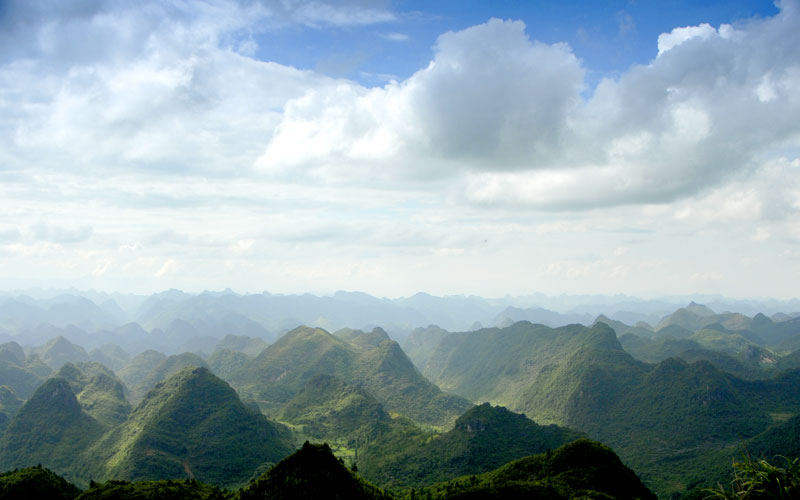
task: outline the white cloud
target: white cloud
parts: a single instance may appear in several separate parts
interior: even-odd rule
[[[716,35],[720,35],[730,33],[730,28],[722,29],[718,31],[707,23],[696,26],[681,27],[675,28],[669,33],[664,33],[658,36],[658,55],[662,55],[665,52],[689,40],[697,38],[703,40]]]
[[[431,62],[408,79],[373,88],[254,58],[256,35],[288,25],[351,26],[390,21],[393,15],[384,2],[350,2],[333,12],[334,2],[214,2],[163,3],[8,2],[11,14],[0,20],[0,212],[15,225],[0,227],[1,279],[10,284],[18,271],[47,284],[84,277],[87,285],[151,290],[166,284],[198,290],[239,284],[288,291],[349,287],[394,295],[424,289],[434,292],[527,293],[531,288],[581,291],[642,290],[642,276],[664,284],[652,289],[692,292],[694,269],[708,269],[712,286],[747,294],[751,284],[778,294],[797,293],[793,272],[746,269],[739,285],[719,270],[767,255],[783,255],[785,241],[800,239],[796,218],[800,203],[800,36],[795,2],[784,2],[778,17],[719,27],[690,27],[665,34],[659,56],[587,91],[584,77],[591,64],[580,61],[567,45],[531,41],[520,22],[496,20],[439,37]],[[793,267],[784,260],[762,258],[768,265]]]
[[[493,19],[486,24],[442,35],[437,42],[436,55],[429,65],[405,81],[370,90],[349,82],[314,90],[288,103],[284,116],[264,154],[258,159],[257,166],[268,175],[303,175],[302,169],[308,169],[312,176],[330,181],[342,180],[357,181],[366,173],[386,179],[431,179],[447,177],[477,165],[505,170],[547,164],[564,145],[562,136],[569,110],[577,104],[583,73],[577,60],[566,45],[548,45],[532,42],[525,36],[523,23]]]
[[[165,261],[158,271],[155,274],[156,277],[162,277],[166,276],[175,272],[178,267],[178,262],[173,259],[169,259]]]
[[[455,181],[455,199],[486,205],[516,205],[548,209],[579,209],[620,204],[664,203],[694,195],[723,184],[779,153],[800,150],[800,58],[795,48],[800,42],[797,13],[789,7],[775,17],[717,29],[707,25],[674,30],[660,39],[661,54],[647,66],[636,66],[616,79],[603,79],[589,99],[580,98],[584,71],[580,62],[565,45],[548,45],[528,40],[522,23],[497,20],[440,37],[432,62],[407,80],[368,90],[350,82],[314,89],[289,104],[257,167],[267,175],[285,179],[308,179],[337,184],[381,181],[391,184],[437,179]]]

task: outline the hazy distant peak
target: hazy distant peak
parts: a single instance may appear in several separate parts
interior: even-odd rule
[[[685,309],[691,312],[700,316],[714,316],[716,313],[711,309],[704,305],[698,304],[692,301]]]

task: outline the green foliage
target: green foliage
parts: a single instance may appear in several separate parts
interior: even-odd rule
[[[33,393],[39,385],[43,382],[43,378],[29,370],[23,367],[17,365],[9,361],[0,360],[0,386],[7,386],[13,389],[18,396],[23,399],[30,398]]]
[[[514,413],[502,407],[493,407],[487,403],[472,408],[457,420],[452,430],[440,435],[433,435],[396,426],[391,431],[364,447],[359,459],[361,470],[366,478],[377,483],[390,486],[421,486],[465,475],[482,473],[496,468],[513,460],[554,449],[584,435],[555,425],[541,426],[522,415]]]
[[[79,500],[176,500],[224,500],[231,497],[231,494],[224,492],[217,487],[192,480],[174,480],[140,481],[134,482],[118,480],[113,480],[92,487],[79,496]]]
[[[778,499],[793,499],[800,498],[800,458],[789,459],[784,457],[785,466],[774,465],[764,460],[754,460],[747,456],[744,460],[733,464],[733,479],[727,488],[721,485],[714,489],[707,490],[710,498],[725,500],[731,499],[742,500]]]
[[[446,394],[419,373],[397,343],[387,338],[377,342],[380,332],[355,336],[352,343],[318,328],[298,327],[265,349],[259,356],[231,375],[231,382],[240,392],[258,401],[266,412],[275,415],[317,374],[332,374],[349,384],[358,386],[373,396],[389,411],[404,415],[418,422],[435,425],[448,425],[471,405],[463,398]]]
[[[704,331],[713,332],[713,336],[732,336],[713,330],[703,330],[691,338],[677,339],[670,337],[664,337],[652,341],[638,337],[625,336],[621,340],[624,350],[639,360],[651,363],[658,363],[670,357],[679,358],[691,363],[697,361],[706,360],[719,369],[744,379],[762,379],[771,377],[776,374],[774,362],[770,366],[761,362],[762,358],[774,359],[774,355],[770,357],[763,355],[765,351],[761,348],[748,344],[738,353],[734,351],[725,352],[719,349],[703,347],[698,341],[697,335],[701,335]],[[735,337],[742,338],[738,333]]]
[[[248,357],[254,357],[261,353],[268,345],[263,339],[239,335],[235,335],[227,334],[216,346],[216,350],[228,350],[245,354]]]
[[[68,382],[62,378],[51,378],[38,388],[32,397],[22,407],[10,423],[0,444],[0,466],[7,468],[29,466],[35,464],[43,464],[72,478],[81,477],[80,464],[75,460],[107,429],[88,414],[83,412]]]
[[[238,500],[272,499],[335,500],[388,500],[392,497],[379,488],[361,479],[352,471],[347,469],[341,461],[336,459],[327,444],[316,445],[306,442],[301,449],[285,459],[239,492]]]
[[[702,482],[706,471],[718,471],[708,463],[731,452],[728,448],[767,430],[773,423],[773,413],[800,413],[800,372],[788,372],[767,380],[767,369],[741,361],[739,373],[749,372],[754,380],[744,380],[724,372],[706,361],[687,363],[681,360],[667,359],[654,366],[637,361],[623,351],[613,332],[600,322],[590,329],[576,324],[557,329],[522,322],[504,329],[488,329],[477,332],[455,333],[444,337],[425,367],[425,373],[445,388],[477,400],[504,401],[511,410],[524,412],[538,422],[564,425],[581,431],[612,446],[658,493],[666,496],[684,491]],[[719,363],[731,360],[716,352],[714,359]],[[704,316],[712,322],[721,319],[717,316]],[[682,354],[690,358],[694,353],[683,350]],[[730,317],[731,322],[741,322],[741,318]],[[683,328],[676,324],[666,328]]]
[[[80,490],[75,486],[46,468],[38,466],[18,469],[0,474],[0,500],[31,499],[72,500],[80,494]]]
[[[69,340],[62,336],[58,336],[50,340],[44,345],[33,350],[34,353],[39,355],[48,366],[54,370],[58,370],[66,363],[70,362],[75,363],[89,361],[89,355],[82,347],[72,344]]]
[[[110,431],[97,442],[85,456],[85,460],[93,465],[97,477],[135,480],[193,478],[221,486],[237,485],[246,482],[253,471],[263,462],[276,462],[291,452],[290,433],[284,427],[271,423],[262,415],[244,406],[232,388],[205,368],[186,368],[156,386],[133,411],[126,422]]]
[[[1,436],[11,419],[15,416],[24,403],[21,399],[19,399],[13,389],[7,386],[0,386],[0,434]]]
[[[406,339],[403,345],[403,349],[415,365],[421,370],[423,370],[428,361],[443,338],[450,335],[450,332],[434,325],[431,325],[426,328],[416,328]]]
[[[216,375],[225,380],[229,380],[232,374],[252,359],[246,354],[234,350],[217,348],[207,360],[208,366]]]
[[[100,363],[94,362],[85,362],[76,364],[68,363],[64,364],[57,375],[68,381],[81,406],[87,413],[106,426],[112,427],[125,421],[131,410],[131,405],[125,398],[125,391],[122,383],[113,372]]]
[[[377,400],[365,391],[330,375],[320,374],[313,378],[301,390],[283,409],[279,420],[303,427],[304,434],[315,438],[333,440],[342,438],[347,446],[352,447],[374,440],[377,436],[386,431],[392,420]]]
[[[187,367],[208,367],[207,363],[197,355],[189,352],[163,358],[158,362],[154,366],[150,367],[152,362],[159,358],[156,356],[148,355],[147,362],[140,365],[145,369],[147,373],[135,372],[128,372],[126,367],[124,378],[122,371],[120,375],[130,390],[130,401],[137,403],[159,382],[165,380],[174,374]],[[138,356],[131,362],[131,366],[137,360]],[[129,377],[127,381],[125,377]],[[131,383],[127,383],[129,379]]]
[[[92,361],[98,362],[116,371],[120,370],[130,362],[131,356],[120,346],[113,344],[105,344],[97,348],[96,348],[89,352],[89,356]]]
[[[621,349],[615,332],[601,322],[590,328],[580,325],[570,325],[556,329],[523,321],[503,329],[491,328],[474,332],[454,333],[444,338],[439,344],[423,370],[424,375],[444,389],[476,401],[491,401],[514,409],[528,385],[548,366],[581,349],[588,348]]]
[[[561,499],[583,498],[608,499],[656,499],[629,468],[625,467],[613,451],[599,443],[584,439],[580,439],[551,452],[524,458],[510,463],[498,469],[483,474],[463,477],[414,491],[415,498],[445,499],[524,498]]]

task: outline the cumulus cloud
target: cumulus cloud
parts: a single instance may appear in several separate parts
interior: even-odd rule
[[[431,64],[404,81],[370,89],[348,82],[313,90],[287,104],[280,123],[256,166],[265,174],[292,179],[312,178],[328,182],[355,182],[367,178],[398,182],[445,178],[456,182],[458,199],[477,204],[514,204],[547,209],[577,209],[619,204],[663,203],[693,195],[723,184],[740,173],[754,170],[763,159],[799,152],[800,70],[798,12],[788,1],[776,17],[716,29],[708,25],[680,28],[659,37],[659,54],[649,65],[633,67],[618,78],[602,80],[589,98],[582,98],[584,67],[567,46],[542,44],[528,39],[523,23],[499,20],[440,36]]]
[[[687,41],[696,38],[703,40],[713,36],[720,35],[724,37],[730,36],[732,29],[730,25],[725,25],[721,26],[719,32],[708,23],[704,23],[700,25],[674,28],[670,33],[664,33],[658,36],[658,54],[659,56],[670,49]]]
[[[349,82],[314,90],[288,103],[283,118],[257,165],[263,172],[273,175],[296,175],[299,169],[306,169],[320,178],[335,180],[339,177],[358,179],[364,172],[352,164],[369,169],[370,174],[386,178],[406,177],[420,179],[448,177],[454,173],[478,165],[504,170],[548,164],[563,146],[563,132],[570,109],[577,105],[584,71],[567,45],[548,45],[530,41],[524,31],[524,23],[494,19],[485,24],[442,35],[437,42],[436,55],[429,65],[405,81],[370,90]]]
[[[337,25],[375,22],[386,17],[382,4],[373,2],[330,4],[323,2],[203,2],[189,3],[147,2],[134,5],[123,2],[9,2],[4,5],[0,35],[0,84],[6,93],[0,104],[1,157],[8,169],[38,168],[94,174],[99,171],[114,174],[132,170],[219,176],[240,175],[247,172],[280,118],[285,101],[332,82],[323,75],[249,57],[256,49],[252,33],[259,23],[312,22],[318,15]]]

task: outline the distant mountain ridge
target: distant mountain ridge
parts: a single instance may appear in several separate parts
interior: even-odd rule
[[[519,297],[485,298],[474,296],[451,296],[439,297],[424,293],[393,299],[375,297],[365,293],[340,291],[328,296],[307,294],[283,295],[266,293],[241,295],[228,290],[195,294],[172,290],[147,296],[70,290],[46,292],[38,289],[20,292],[0,292],[0,342],[24,334],[27,342],[38,346],[59,334],[91,351],[103,344],[117,344],[133,355],[147,349],[155,349],[170,354],[187,351],[210,353],[225,334],[258,338],[268,343],[301,324],[320,327],[332,332],[347,327],[367,330],[380,325],[395,339],[401,341],[416,328],[437,325],[449,331],[468,331],[475,325],[502,326],[521,320],[528,320],[555,327],[577,322],[588,325],[601,314],[612,320],[635,325],[642,321],[653,325],[689,301],[679,298],[644,300],[626,296],[567,296],[551,297],[541,294]],[[796,318],[800,309],[800,300],[737,300],[706,296],[693,299],[712,309],[754,315],[760,312],[773,316],[773,320]],[[130,324],[144,332],[132,339]]]

